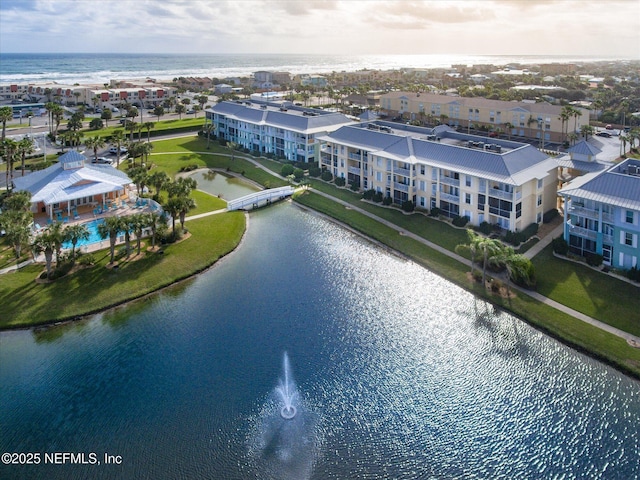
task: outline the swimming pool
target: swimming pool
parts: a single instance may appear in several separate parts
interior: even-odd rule
[[[76,248],[100,242],[109,239],[102,239],[98,232],[98,224],[104,223],[104,219],[96,219],[84,224],[89,231],[89,238],[85,240],[79,240],[77,244],[76,243]],[[71,242],[64,242],[62,246],[63,249],[71,249],[72,247]]]

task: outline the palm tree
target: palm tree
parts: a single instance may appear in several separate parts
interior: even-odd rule
[[[141,213],[137,213],[129,216],[129,225],[136,237],[137,249],[137,255],[140,255],[141,249],[141,242],[143,231],[148,225],[149,220],[148,215]]]
[[[138,146],[139,151],[140,155],[144,158],[145,163],[148,163],[148,157],[151,152],[153,148],[153,144],[152,144],[148,142],[143,142],[145,143],[139,143]]]
[[[147,219],[146,224],[151,230],[152,250],[155,250],[155,242],[157,234],[163,227],[166,227],[166,217],[156,212],[151,212],[147,214]]]
[[[211,134],[214,129],[214,127],[213,123],[206,123],[203,128],[203,130],[206,136],[207,140],[207,144],[206,148],[210,150],[210,138]]]
[[[480,250],[479,246],[483,239],[484,238],[477,234],[471,229],[467,229],[468,244],[461,244],[456,247],[456,252],[464,250],[468,250],[471,255],[471,275],[473,276],[476,258],[476,257]]]
[[[147,133],[147,142],[150,142],[150,131],[154,128],[155,124],[154,122],[146,122],[141,125],[142,128],[146,129]]]
[[[97,151],[105,146],[105,141],[99,136],[94,136],[96,137],[91,137],[85,140],[85,144],[87,148],[93,150],[95,162],[97,163]]]
[[[163,187],[169,183],[170,179],[169,175],[165,171],[157,170],[153,172],[148,176],[148,183],[154,186],[156,190],[155,197],[157,201],[158,197],[159,199],[160,191]]]
[[[184,104],[177,104],[175,108],[175,112],[178,113],[179,117],[179,119],[181,119],[181,115],[186,111],[186,108]]]
[[[172,221],[172,235],[174,239],[176,238],[175,219],[178,215],[182,207],[181,202],[179,197],[170,197],[167,202],[163,207],[166,212],[168,212],[171,217]]]
[[[153,114],[158,117],[158,121],[161,119],[159,118],[165,114],[165,112],[164,107],[161,105],[159,105],[155,107],[153,111]]]
[[[97,232],[103,240],[104,239],[109,238],[110,244],[110,264],[113,264],[115,253],[115,246],[118,235],[124,231],[123,223],[118,216],[106,217],[103,223],[98,224]]]
[[[483,263],[482,284],[485,285],[486,279],[486,268],[489,262],[489,259],[500,252],[502,245],[499,241],[494,239],[488,238],[484,238],[477,243],[478,251],[482,253]]]
[[[0,214],[0,229],[4,230],[4,235],[8,242],[13,245],[17,261],[20,257],[22,252],[22,246],[28,242],[31,230],[30,226],[32,222],[33,218],[31,214],[28,210],[20,209],[7,209]]]
[[[16,159],[18,151],[18,142],[10,138],[3,140],[0,146],[0,154],[4,159],[6,163],[6,187],[9,192],[12,188],[12,181],[13,175],[14,163]]]
[[[18,150],[18,154],[20,155],[21,159],[21,173],[24,177],[25,168],[25,164],[26,156],[31,154],[35,151],[34,147],[34,143],[32,139],[28,137],[24,137],[19,141],[17,146]]]
[[[108,128],[108,121],[112,119],[113,116],[111,110],[107,108],[104,108],[101,114],[101,120],[102,118],[105,122],[105,124]]]
[[[137,191],[137,195],[140,196],[141,192],[144,188],[148,181],[148,172],[146,167],[142,166],[135,166],[128,169],[128,175],[135,184]]]
[[[32,249],[34,253],[34,256],[36,256],[40,253],[44,253],[47,273],[47,278],[50,278],[52,269],[51,269],[53,254],[55,250],[55,242],[53,238],[49,233],[47,229],[44,229],[40,234],[36,236],[32,244]]]
[[[75,251],[77,243],[82,240],[87,240],[90,235],[88,228],[83,224],[75,224],[67,227],[63,230],[64,236],[64,241],[69,241],[72,245],[72,262],[75,262]]]
[[[55,127],[52,132],[53,136],[57,136],[58,129],[64,117],[64,110],[60,105],[56,104],[52,104],[51,109],[52,123],[55,123]]]
[[[120,163],[120,158],[121,148],[125,141],[125,137],[123,129],[117,129],[113,131],[110,141],[111,145],[115,146],[117,151],[116,156],[117,165],[115,166],[119,167]]]
[[[13,111],[12,107],[6,106],[2,106],[4,107],[0,107],[0,121],[2,124],[2,132],[0,141],[4,141],[6,137],[6,123],[13,118]]]

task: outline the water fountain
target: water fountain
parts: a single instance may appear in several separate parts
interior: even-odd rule
[[[296,416],[297,410],[293,403],[297,395],[295,385],[290,377],[290,370],[288,356],[285,351],[283,358],[283,367],[284,379],[280,379],[280,383],[277,389],[277,391],[282,401],[283,405],[280,411],[280,415],[287,420],[291,420]]]

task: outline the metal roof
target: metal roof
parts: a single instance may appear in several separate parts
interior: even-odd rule
[[[587,199],[629,209],[640,210],[640,174],[629,174],[629,167],[637,165],[640,170],[640,162],[632,159],[627,160],[602,172],[593,172],[577,179],[558,191],[560,195]]]
[[[109,165],[85,164],[81,167],[65,170],[63,164],[67,161],[78,161],[86,158],[78,154],[67,157],[65,162],[59,162],[43,170],[32,173],[23,177],[13,179],[16,190],[26,190],[32,194],[31,203],[42,202],[46,205],[62,202],[82,197],[101,194],[122,189],[133,181],[126,174]]]

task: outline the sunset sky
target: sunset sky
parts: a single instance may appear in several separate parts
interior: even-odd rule
[[[252,53],[393,54],[428,54],[585,55],[640,59],[640,29],[633,25],[640,16],[640,0],[430,0],[420,1],[398,0],[262,0],[0,0],[0,51],[5,52]]]

